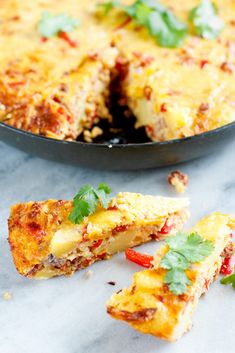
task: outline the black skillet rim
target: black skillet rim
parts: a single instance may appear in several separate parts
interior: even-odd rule
[[[177,143],[182,143],[186,141],[193,140],[200,140],[201,138],[205,138],[216,134],[228,129],[235,125],[235,121],[230,123],[214,129],[210,130],[206,132],[187,137],[178,139],[174,139],[161,142],[156,142],[134,143],[121,144],[101,143],[92,143],[94,142],[89,143],[78,141],[69,141],[56,139],[43,136],[38,134],[34,134],[25,130],[16,128],[9,125],[3,122],[0,122],[0,126],[1,126],[10,130],[17,133],[41,140],[47,141],[49,140],[59,144],[85,146],[89,148],[91,147],[104,148],[110,148],[121,149],[129,147],[136,148],[147,146],[149,147],[156,146],[160,146],[169,145]]]

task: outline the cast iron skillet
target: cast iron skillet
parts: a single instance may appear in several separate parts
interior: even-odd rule
[[[9,126],[4,123],[0,123],[0,140],[25,152],[38,156],[42,158],[59,162],[98,169],[115,170],[134,170],[166,166],[184,162],[206,155],[212,152],[220,153],[221,148],[235,137],[235,122],[229,124],[211,131],[194,136],[182,139],[177,139],[165,142],[130,143],[130,144],[91,143],[62,141],[32,134]]]

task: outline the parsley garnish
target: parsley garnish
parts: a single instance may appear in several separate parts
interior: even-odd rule
[[[187,285],[191,284],[190,280],[184,271],[191,267],[189,266],[193,263],[203,261],[206,257],[210,255],[214,247],[211,241],[205,240],[197,233],[186,234],[184,233],[179,233],[174,236],[167,239],[166,243],[170,249],[161,261],[160,267],[168,270],[163,281],[168,284],[170,291],[177,295],[185,293],[187,290]]]
[[[74,198],[73,201],[73,208],[69,216],[69,220],[74,223],[78,224],[86,217],[92,214],[96,211],[99,202],[105,209],[107,209],[110,201],[109,195],[111,190],[106,184],[102,183],[98,185],[98,189],[93,188],[92,186],[88,184],[82,187]]]
[[[42,15],[41,19],[38,25],[38,30],[42,36],[42,37],[46,38],[50,38],[59,34],[59,32],[65,32],[67,33],[73,31],[80,23],[80,21],[67,15],[62,13],[62,14],[55,15],[51,14],[48,12],[43,12]]]
[[[234,290],[235,288],[235,266],[234,268],[234,273],[232,275],[228,276],[225,277],[220,280],[220,283],[225,285],[229,285],[231,284]]]
[[[189,21],[193,24],[196,34],[206,39],[213,39],[217,38],[224,27],[224,23],[222,19],[218,17],[217,13],[218,13],[217,9],[215,5],[215,4],[208,0],[202,0],[200,4],[196,7],[192,9],[189,15]]]
[[[155,38],[160,46],[165,47],[173,48],[178,47],[182,44],[188,32],[186,24],[180,21],[169,9],[162,5],[156,0],[136,0],[132,5],[128,6],[121,5],[118,1],[111,1],[98,5],[101,6],[106,14],[113,8],[119,8],[122,10],[130,17],[134,20],[136,24],[147,28],[151,36]]]

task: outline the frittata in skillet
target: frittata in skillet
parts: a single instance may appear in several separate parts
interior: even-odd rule
[[[138,331],[171,341],[175,341],[191,328],[192,324],[191,320],[192,314],[196,307],[200,296],[205,293],[218,274],[227,251],[231,251],[231,233],[235,226],[235,218],[230,216],[217,213],[211,215],[200,220],[192,230],[192,234],[189,235],[190,241],[186,242],[183,235],[171,237],[170,241],[156,252],[153,262],[153,268],[148,270],[136,273],[132,285],[128,288],[124,289],[113,295],[107,304],[107,311],[114,318],[125,321]],[[184,256],[179,252],[184,245]],[[194,263],[187,264],[188,259]],[[174,269],[169,270],[173,265]],[[171,250],[175,248],[175,252]]]
[[[118,92],[121,104],[126,105],[136,117],[136,127],[144,126],[149,137],[154,141],[161,141],[193,135],[225,125],[235,120],[235,87],[233,83],[235,76],[235,4],[233,0],[214,0],[215,6],[208,0],[172,1],[122,0],[122,7],[117,5],[118,1],[112,2],[93,0],[87,2],[80,0],[34,0],[2,0],[0,8],[0,62],[0,119],[10,125],[38,134],[59,139],[75,139],[83,132],[88,130],[90,139],[103,132],[99,129],[92,130],[99,122],[101,118],[110,119],[109,102],[114,90]],[[123,6],[137,4],[141,11],[134,9],[123,10]],[[105,3],[103,7],[96,4]]]
[[[116,197],[112,198],[106,210],[100,203],[95,211],[76,225],[72,222],[70,216],[73,205],[72,201],[60,201],[50,200],[42,202],[31,202],[13,206],[11,212],[9,220],[9,241],[15,265],[19,273],[30,278],[48,278],[64,274],[69,275],[77,270],[88,266],[96,261],[108,258],[115,253],[136,245],[155,239],[162,239],[182,228],[188,217],[188,199],[175,199],[131,193],[119,193]],[[79,207],[85,206],[83,200]]]

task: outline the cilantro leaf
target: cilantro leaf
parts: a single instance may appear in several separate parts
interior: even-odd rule
[[[98,187],[98,190],[103,190],[106,194],[110,194],[111,193],[111,189],[108,185],[104,183],[100,183]]]
[[[220,280],[220,283],[225,285],[229,285],[231,284],[234,290],[235,288],[235,266],[234,268],[234,273],[232,275],[228,276],[225,277]]]
[[[179,295],[185,293],[187,290],[187,285],[183,283],[175,283],[173,282],[169,284],[169,288],[172,293],[176,295]]]
[[[110,200],[108,196],[112,190],[105,184],[100,184],[97,190],[89,184],[87,184],[80,189],[78,193],[73,200],[73,207],[71,212],[69,215],[69,219],[72,223],[79,224],[86,217],[94,213],[96,211],[99,201],[103,208],[107,208],[109,204]]]
[[[205,240],[197,233],[186,234],[178,232],[175,236],[170,237],[166,240],[169,250],[163,258],[160,263],[160,267],[167,270],[166,274],[164,278],[164,282],[168,284],[170,291],[177,295],[187,292],[187,286],[191,284],[190,280],[187,276],[185,272],[190,266],[192,264],[204,260],[211,253],[214,247],[211,241]]]
[[[208,0],[202,0],[200,4],[196,7],[192,9],[189,15],[189,20],[194,27],[196,34],[206,39],[214,39],[218,37],[224,27],[224,21],[217,15],[218,11],[214,3]]]
[[[92,187],[90,191],[85,194],[84,195],[82,199],[86,202],[89,206],[90,213],[94,213],[95,212],[97,207],[98,201],[99,200],[97,195],[96,194],[93,190],[93,188]]]
[[[87,194],[89,194],[93,189],[93,187],[89,184],[84,185],[82,188],[81,187],[78,193],[74,198],[74,201],[80,200],[79,199],[84,197],[85,198]]]
[[[147,29],[152,37],[154,37],[160,46],[165,47],[174,48],[180,46],[183,42],[187,34],[188,30],[186,25],[182,22],[166,7],[156,0],[136,0],[132,5],[126,6],[120,5],[120,2],[111,1],[101,4],[108,12],[115,7],[119,8],[135,21],[136,24],[143,26]]]
[[[179,232],[174,236],[166,239],[166,244],[172,249],[176,250],[183,247],[185,243],[187,236],[187,234]]]
[[[214,247],[212,243],[208,240],[204,240],[198,233],[192,233],[188,235],[183,233],[179,233],[174,237],[171,239],[170,237],[167,241],[167,242],[171,249],[179,252],[184,256],[185,256],[188,261],[192,263],[199,262],[205,259],[212,251]]]
[[[68,32],[66,33],[73,31],[80,23],[80,21],[67,15],[62,13],[62,14],[55,15],[51,14],[48,12],[43,12],[41,18],[41,19],[38,24],[38,30],[42,37],[46,38],[50,38],[54,36],[58,35],[59,32]]]
[[[187,285],[191,284],[191,282],[188,278],[185,273],[182,269],[178,269],[172,268],[174,269],[169,270],[164,278],[164,283],[169,284],[169,288],[173,293],[177,295],[182,294],[187,290]]]
[[[81,222],[84,218],[85,217],[89,216],[90,212],[90,208],[88,203],[86,201],[82,200],[80,200],[79,203],[75,204],[69,216],[69,220],[73,223],[77,224],[81,223]]]
[[[157,41],[160,46],[172,48],[180,46],[185,38],[187,33],[187,26],[175,17],[173,13],[168,9],[162,5],[158,1],[148,0],[137,0],[134,4],[126,8],[125,11],[135,20],[137,24],[145,26],[149,31],[149,32]]]
[[[156,38],[160,46],[165,47],[173,48],[178,47],[182,44],[187,34],[187,26],[181,22],[169,11],[165,11],[161,13],[153,10],[149,17],[148,27],[150,32],[152,36]]]
[[[185,274],[185,272],[183,270],[179,269],[172,269],[168,271],[164,279],[164,282],[168,284],[172,283],[173,282],[175,283],[190,284],[191,282]]]
[[[125,7],[124,10],[128,15],[134,19],[138,25],[147,26],[148,22],[148,18],[150,14],[152,11],[150,7],[144,2],[140,0],[138,1],[137,1],[132,5]]]
[[[154,11],[154,10],[162,12],[164,11],[165,7],[158,2],[160,1],[154,0],[136,0],[132,5],[121,7],[132,17],[134,17],[137,11],[138,12],[144,5],[150,11]]]
[[[98,191],[97,189],[96,194],[101,203],[104,208],[107,208],[110,201],[110,199],[108,195],[110,194],[111,190],[106,184],[101,183],[98,187]]]
[[[189,263],[187,259],[182,255],[179,253],[170,250],[161,261],[160,266],[165,269],[170,269],[174,268],[179,269],[186,269],[189,267]]]
[[[165,10],[163,9],[165,9],[163,5],[161,5],[159,1],[155,0],[142,0],[150,9],[159,11],[161,12]],[[141,3],[141,0],[140,1]]]

